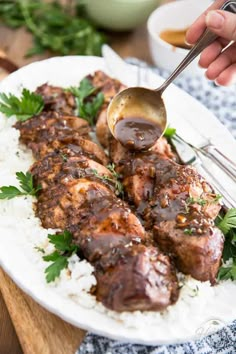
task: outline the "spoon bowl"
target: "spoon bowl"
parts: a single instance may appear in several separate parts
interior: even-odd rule
[[[108,108],[108,125],[110,130],[114,137],[127,147],[137,150],[149,149],[163,134],[167,125],[167,118],[165,106],[161,96],[157,91],[141,87],[132,87],[124,90],[114,97]],[[127,120],[127,123],[131,121],[135,122],[133,130],[130,122],[129,129],[126,135],[124,129],[118,135],[117,127],[122,120]]]
[[[167,123],[167,118],[165,106],[162,97],[163,92],[169,85],[204,49],[212,43],[218,36],[207,29],[192,48],[180,64],[161,86],[155,90],[139,87],[132,87],[124,90],[115,96],[108,107],[107,118],[109,128],[114,137],[124,146],[132,150],[142,150],[149,149],[164,133]],[[229,12],[236,13],[236,0],[227,0],[221,7],[221,9]]]

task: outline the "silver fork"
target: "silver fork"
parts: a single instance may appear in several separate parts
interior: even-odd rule
[[[229,193],[222,184],[215,176],[212,172],[209,166],[203,162],[200,149],[194,149],[180,137],[176,135],[171,138],[171,140],[182,162],[187,165],[192,165],[198,170],[199,174],[203,176],[211,185],[215,191],[222,196],[222,200],[226,208],[236,208],[236,199],[232,196]],[[227,175],[231,177],[226,171],[225,171]]]

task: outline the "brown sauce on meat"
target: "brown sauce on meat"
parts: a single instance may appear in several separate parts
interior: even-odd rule
[[[116,137],[122,144],[122,145],[131,150],[145,150],[151,148],[157,140],[161,136],[163,132],[161,128],[157,123],[147,119],[136,117],[129,118],[123,118],[118,120],[114,128],[114,132]]]

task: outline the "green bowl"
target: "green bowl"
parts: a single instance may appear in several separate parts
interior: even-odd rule
[[[124,31],[131,30],[135,28],[145,22],[150,14],[159,4],[161,0],[84,0],[86,10],[88,15],[91,20],[98,25],[103,28],[112,30],[117,31]]]

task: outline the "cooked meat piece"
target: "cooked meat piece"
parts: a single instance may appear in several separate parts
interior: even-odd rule
[[[72,115],[74,114],[75,104],[75,100],[73,95],[68,91],[67,91],[60,87],[57,87],[46,84],[43,84],[36,89],[36,93],[41,95],[43,98],[45,104],[44,111],[53,111],[60,112],[66,115]]]
[[[45,142],[39,143],[30,143],[30,146],[36,158],[39,159],[44,157],[50,153],[56,151],[58,152],[66,148],[73,151],[75,155],[85,155],[106,166],[108,164],[109,160],[107,156],[103,150],[95,143],[91,141],[89,137],[83,138],[75,134],[78,136],[72,135],[64,136],[60,136],[55,140],[50,141],[45,144]]]
[[[86,156],[77,146],[69,146],[57,151],[53,152],[46,156],[41,160],[34,163],[30,170],[30,171],[34,178],[36,185],[41,185],[43,190],[56,183],[68,184],[71,180],[76,179],[87,177],[93,178],[95,176],[108,177],[109,179],[104,178],[104,184],[115,185],[115,180],[112,184],[113,176],[111,173],[106,167]]]
[[[104,98],[105,102],[109,103],[112,98],[119,92],[126,88],[121,82],[106,75],[104,72],[100,71],[96,71],[93,75],[88,75],[87,77],[91,82],[91,84],[104,94]]]
[[[37,115],[26,121],[22,122],[18,122],[15,124],[15,128],[20,130],[20,138],[22,142],[30,147],[30,143],[44,143],[46,144],[61,137],[72,136],[75,138],[81,136],[85,136],[89,133],[90,129],[88,122],[83,119],[72,116],[67,116],[61,115],[56,112],[42,112],[41,114]]]
[[[160,223],[161,221],[174,220],[179,214],[190,215],[194,212],[202,214],[207,218],[215,219],[221,209],[221,205],[215,199],[216,196],[210,186],[198,173],[194,167],[179,165],[170,160],[158,160],[155,165],[155,188],[154,195],[147,211],[146,218],[153,220],[154,223]]]
[[[108,308],[119,312],[124,311],[162,311],[168,306],[176,302],[179,294],[177,278],[174,269],[171,264],[169,257],[159,252],[157,248],[141,245],[133,246],[116,249],[106,256],[108,263],[105,269],[96,271],[97,285],[97,293],[96,291],[97,300],[102,302]],[[116,258],[116,262],[114,265],[114,258]]]
[[[95,179],[91,179],[87,178],[76,179],[71,181],[66,185],[60,184],[55,185],[47,189],[40,194],[36,206],[36,214],[40,219],[44,228],[55,228],[64,229],[68,228],[71,223],[70,220],[73,219],[73,215],[79,215],[80,209],[79,209],[85,202],[92,203],[92,201],[113,194],[112,189],[107,186],[100,180]]]
[[[155,166],[156,171],[154,195],[148,207],[144,213],[144,217],[150,228],[154,223],[154,237],[160,248],[165,252],[170,253],[173,257],[179,270],[196,278],[203,281],[209,280],[213,283],[217,272],[221,257],[223,245],[223,238],[221,232],[214,228],[214,219],[217,215],[221,207],[216,200],[211,188],[197,172],[195,169],[189,166],[180,166],[170,160],[160,160]]]
[[[80,208],[79,215],[80,220],[78,223],[78,217],[76,216],[72,223],[74,225],[68,228],[72,233],[76,242],[82,250],[86,259],[92,262],[96,261],[103,255],[122,244],[124,245],[132,242],[137,243],[144,242],[146,236],[145,231],[137,217],[133,214],[127,204],[113,195],[111,195],[96,200],[88,201]]]
[[[213,221],[207,228],[207,232],[203,234],[185,234],[183,229],[176,228],[176,220],[169,220],[167,221],[163,221],[158,225],[154,225],[154,236],[160,248],[165,252],[172,256],[178,269],[185,274],[189,274],[196,279],[201,281],[205,281],[209,280],[214,285],[218,271],[222,254],[224,239],[223,235],[220,230],[213,226]],[[201,223],[207,222],[203,217]]]
[[[107,105],[104,105],[98,116],[96,126],[96,135],[98,140],[103,147],[108,148],[109,144],[109,141],[111,137],[111,133],[107,122]]]
[[[116,139],[112,138],[109,139],[109,153],[112,160],[115,164],[125,164],[127,160],[135,158],[136,156],[140,156],[157,155],[158,157],[174,159],[175,160],[175,156],[171,150],[171,147],[167,141],[165,137],[161,137],[152,148],[145,152],[139,153],[137,153],[130,151],[121,145]]]

